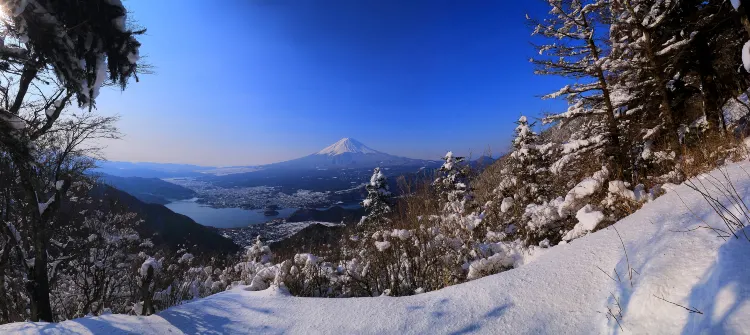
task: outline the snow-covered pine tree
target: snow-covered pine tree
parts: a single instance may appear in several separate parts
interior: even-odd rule
[[[550,183],[547,166],[549,164],[540,150],[539,138],[525,116],[521,116],[516,123],[515,136],[512,142],[512,151],[507,155],[501,172],[504,176],[501,182],[494,191],[495,195],[493,202],[496,206],[492,221],[499,223],[501,228],[508,233],[515,231],[521,223],[526,206],[532,203],[540,203],[546,200]]]
[[[677,74],[671,79],[668,86],[676,113],[689,118],[682,117],[680,128],[685,129],[684,125],[694,125],[695,119],[699,117],[690,108],[702,112],[709,135],[722,134],[727,125],[724,119],[722,108],[726,101],[737,96],[744,89],[737,79],[739,58],[735,52],[742,49],[745,33],[737,21],[726,19],[727,14],[733,11],[727,1],[678,1],[658,31],[671,38],[661,46],[666,48],[661,52]],[[696,107],[690,106],[689,100],[697,100]],[[722,61],[729,58],[733,61]]]
[[[391,286],[391,277],[394,270],[391,243],[387,240],[389,236],[387,233],[391,225],[391,194],[385,175],[379,167],[374,169],[369,182],[366,186],[368,194],[361,204],[366,212],[360,221],[357,228],[358,240],[358,246],[353,258],[356,263],[363,264],[368,270],[364,271],[354,268],[347,268],[350,278],[360,278],[356,280],[360,290],[372,295],[380,295]],[[361,272],[366,273],[361,276]]]
[[[531,129],[533,125],[528,122],[527,117],[521,116],[516,123],[517,125],[515,132],[516,136],[512,142],[513,151],[509,156],[509,161],[511,172],[518,180],[518,184],[515,189],[514,199],[523,203],[536,202],[540,202],[544,200],[544,189],[540,186],[549,181],[546,177],[547,171],[545,158],[540,149],[538,134]]]
[[[248,248],[246,253],[247,261],[252,262],[258,262],[263,264],[270,263],[272,259],[272,254],[270,248],[263,243],[260,235],[258,235],[255,242],[252,246]]]
[[[679,145],[679,126],[681,121],[675,107],[675,90],[680,88],[684,82],[681,76],[679,63],[681,52],[693,41],[695,34],[680,27],[675,1],[667,0],[613,0],[610,5],[613,18],[610,35],[612,49],[610,54],[611,62],[619,64],[620,70],[617,74],[617,86],[628,96],[622,104],[628,107],[624,114],[635,121],[636,129],[630,130],[635,144],[642,143],[644,154],[639,156],[649,156],[653,143],[660,138],[666,143],[667,151],[676,150]]]
[[[436,241],[444,244],[445,250],[449,252],[446,256],[446,265],[454,267],[452,275],[454,281],[460,281],[466,278],[466,270],[476,254],[475,249],[475,243],[479,239],[477,227],[481,224],[484,218],[483,208],[476,203],[469,178],[471,170],[462,157],[455,156],[452,152],[448,152],[443,159],[444,163],[439,170],[440,174],[433,183],[438,191],[442,202],[441,211],[437,216],[440,234]]]
[[[561,89],[544,97],[545,99],[563,97],[568,100],[570,106],[566,112],[547,116],[544,123],[569,120],[576,118],[586,118],[585,124],[587,132],[578,132],[579,138],[572,138],[579,142],[578,149],[586,150],[590,152],[603,147],[605,155],[612,158],[612,162],[618,166],[624,166],[625,159],[620,146],[620,134],[616,117],[616,108],[609,77],[616,63],[610,62],[606,48],[606,28],[611,0],[546,0],[551,10],[543,20],[538,21],[530,19],[535,28],[533,34],[546,38],[547,43],[536,46],[540,56],[531,60],[536,66],[536,74],[561,76],[575,80],[575,84],[567,85]]]
[[[374,169],[373,173],[368,184],[366,185],[367,197],[363,200],[362,205],[366,211],[366,215],[362,217],[360,224],[360,230],[364,235],[371,234],[376,230],[381,229],[391,221],[387,216],[391,213],[391,199],[392,195],[389,189],[386,176],[379,167]]]
[[[439,171],[440,174],[433,183],[444,202],[463,201],[465,197],[471,197],[471,193],[468,190],[468,179],[469,169],[465,162],[465,157],[454,156],[453,152],[447,152],[443,158],[444,162]]]
[[[3,26],[5,41],[0,49],[0,54],[12,63],[23,64],[20,87],[25,89],[40,70],[48,66],[52,67],[56,75],[68,91],[76,94],[80,106],[92,106],[104,81],[109,80],[124,88],[130,78],[137,75],[140,43],[135,38],[146,30],[134,31],[127,26],[127,11],[120,0],[41,0],[31,1],[5,0],[1,4],[13,15],[7,15]],[[13,106],[9,112],[13,114],[17,107]]]

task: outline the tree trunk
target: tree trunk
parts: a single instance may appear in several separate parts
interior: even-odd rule
[[[153,298],[153,294],[149,288],[154,276],[154,272],[153,267],[149,267],[146,278],[142,278],[140,290],[141,295],[141,299],[143,303],[141,314],[145,316],[149,315],[153,313],[153,304],[152,300]]]
[[[704,111],[709,127],[710,131],[719,131],[723,133],[725,129],[725,123],[718,96],[718,91],[713,73],[713,59],[707,42],[703,34],[700,33],[696,36],[695,41],[698,64],[698,72],[700,81],[704,107]]]
[[[655,79],[658,93],[660,95],[661,103],[660,109],[664,118],[665,130],[667,133],[667,142],[670,150],[676,150],[679,146],[677,127],[674,118],[674,113],[671,104],[669,93],[666,88],[666,81],[663,74],[661,65],[653,49],[650,31],[643,30],[643,36],[646,47],[646,55],[651,67],[651,73]]]
[[[34,187],[32,173],[29,166],[29,160],[25,160],[26,157],[21,157],[16,160],[20,178],[29,206],[28,212],[30,213],[29,217],[32,228],[32,242],[34,249],[34,263],[33,267],[29,269],[29,274],[30,282],[27,287],[31,296],[31,317],[32,321],[38,321],[53,322],[53,316],[49,297],[50,287],[47,272],[47,242],[46,225],[39,209],[39,203],[36,192]]]
[[[609,89],[608,83],[603,70],[600,65],[596,65],[596,77],[599,82],[604,99],[606,114],[606,119],[609,135],[609,143],[607,147],[607,156],[613,157],[616,165],[615,169],[619,168],[622,169],[625,165],[625,156],[623,151],[620,147],[620,139],[618,125],[614,113],[614,107],[611,98],[611,93]],[[587,39],[587,44],[594,60],[598,62],[600,58],[599,50],[593,38],[593,30],[592,33]],[[584,23],[587,28],[590,27],[585,15],[583,17]]]
[[[7,298],[7,293],[5,287],[5,272],[9,259],[11,248],[11,242],[7,240],[0,256],[0,311],[2,319],[1,322],[3,323],[7,323],[11,322],[10,317],[9,308]]]

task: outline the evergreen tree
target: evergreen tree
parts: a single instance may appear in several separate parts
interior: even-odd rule
[[[449,244],[456,253],[456,258],[461,266],[469,263],[470,256],[474,248],[475,237],[475,229],[481,224],[484,217],[483,209],[476,204],[473,191],[469,179],[470,167],[464,163],[464,158],[455,156],[449,151],[443,159],[445,161],[439,171],[441,175],[434,181],[442,201],[442,211],[440,215],[440,231],[452,239]]]
[[[545,75],[555,75],[574,79],[577,84],[567,85],[558,91],[543,98],[551,98],[566,97],[570,106],[566,112],[547,116],[544,123],[581,117],[591,119],[588,123],[591,127],[585,136],[590,139],[589,144],[593,146],[606,146],[604,153],[614,159],[614,163],[621,166],[625,163],[620,146],[620,133],[615,113],[617,108],[609,80],[610,72],[614,71],[615,63],[611,62],[605,48],[606,42],[606,28],[611,0],[546,0],[551,8],[549,14],[541,21],[531,21],[535,25],[534,34],[544,37],[551,42],[536,47],[541,57],[531,60],[537,67],[535,73]]]
[[[366,185],[367,197],[363,200],[362,205],[366,211],[366,215],[362,217],[360,222],[361,230],[364,234],[372,234],[375,230],[380,229],[390,221],[387,216],[391,213],[391,193],[388,185],[386,176],[382,172],[379,167],[374,169],[370,182]]]
[[[508,156],[503,173],[507,176],[495,190],[497,201],[501,206],[500,211],[507,214],[505,218],[506,223],[516,223],[521,216],[527,204],[544,201],[544,191],[548,184],[546,161],[539,147],[539,137],[532,129],[526,117],[522,115],[516,123],[515,137],[512,143],[512,151]]]
[[[252,246],[247,249],[246,256],[248,262],[257,262],[263,264],[270,263],[272,259],[272,254],[270,248],[263,243],[261,239],[260,235],[258,235],[255,242]]]
[[[79,105],[84,106],[93,104],[102,83],[108,79],[124,88],[130,78],[137,75],[140,43],[135,38],[145,31],[132,31],[126,26],[127,12],[120,0],[38,0],[34,1],[16,0],[2,0],[0,2],[11,14],[6,20],[3,35],[22,42],[18,45],[1,45],[0,54],[11,63],[22,64],[20,90],[24,91],[40,70],[50,65],[67,90],[76,94]],[[14,105],[9,112],[13,114],[18,107]]]
[[[684,82],[680,79],[679,66],[681,51],[691,43],[696,34],[684,30],[679,23],[672,30],[668,25],[672,16],[679,17],[675,3],[667,0],[613,0],[611,6],[614,21],[611,26],[612,62],[619,64],[620,70],[617,74],[617,84],[628,96],[626,114],[635,120],[634,141],[645,143],[644,150],[649,150],[651,144],[658,138],[664,138],[669,150],[676,150],[679,144],[679,133],[678,129],[680,121],[675,104],[674,92]]]
[[[453,152],[448,152],[442,159],[445,161],[439,170],[440,176],[437,177],[433,184],[439,193],[443,201],[447,203],[458,202],[462,202],[466,200],[471,200],[472,196],[468,186],[469,168],[465,163],[465,157],[454,156]]]

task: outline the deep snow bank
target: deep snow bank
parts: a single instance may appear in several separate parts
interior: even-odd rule
[[[681,184],[615,225],[624,242],[627,258],[615,230],[609,228],[553,248],[532,262],[520,268],[430,293],[400,298],[381,297],[377,298],[327,299],[289,297],[271,289],[260,292],[250,292],[239,288],[167,310],[149,317],[110,315],[83,318],[57,324],[21,323],[0,326],[0,333],[34,333],[79,334],[137,333],[160,334],[290,333],[303,334],[326,333],[501,333],[526,334],[621,333],[642,334],[744,333],[750,330],[750,241],[732,238],[725,241],[710,230],[695,228],[706,223],[722,228],[723,223],[698,193]],[[744,162],[726,168],[738,192],[750,202],[750,163]],[[659,298],[694,309],[702,313],[694,313]],[[632,284],[628,277],[628,261],[633,270]]]

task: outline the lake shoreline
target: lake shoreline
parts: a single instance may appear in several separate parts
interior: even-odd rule
[[[196,222],[202,225],[215,228],[240,228],[264,224],[270,222],[281,219],[285,220],[301,208],[276,208],[277,215],[265,215],[264,209],[248,209],[237,207],[222,207],[218,208],[210,205],[201,203],[199,198],[190,198],[192,199],[174,200],[164,206],[176,213],[188,216]],[[315,209],[319,210],[326,210],[337,206],[349,209],[360,207],[359,203],[350,203],[348,204],[334,204],[328,207]]]

